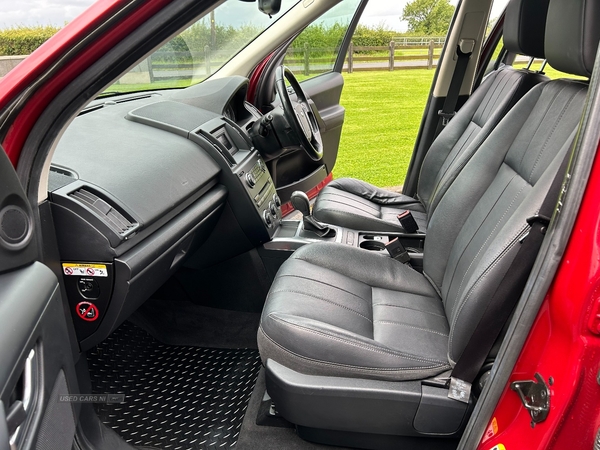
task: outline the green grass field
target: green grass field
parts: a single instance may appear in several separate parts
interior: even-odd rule
[[[407,170],[434,74],[433,70],[401,70],[395,71],[357,72],[350,74],[344,74],[345,84],[341,101],[346,110],[346,116],[336,165],[334,169],[334,177],[352,177],[361,179],[378,186],[397,186],[402,184]]]

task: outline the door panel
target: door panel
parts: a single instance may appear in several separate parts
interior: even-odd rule
[[[75,428],[75,413],[71,404],[61,400],[59,396],[69,394],[67,379],[73,380],[73,364],[62,305],[57,280],[52,271],[42,264],[35,262],[27,267],[0,275],[0,347],[0,399],[5,411],[11,443],[17,448],[29,448],[35,445],[39,449],[71,449]]]
[[[51,270],[40,262],[36,262],[37,248],[34,233],[31,210],[13,169],[4,151],[0,148],[0,245],[0,449],[10,448],[15,449],[59,450],[72,448],[78,412],[76,406],[60,396],[78,391],[74,370],[73,356],[67,331],[67,326],[57,278]]]
[[[301,83],[303,89],[310,97],[318,111],[317,118],[321,119],[319,123],[325,151],[322,162],[326,167],[327,175],[332,171],[337,158],[342,128],[344,122],[345,112],[345,108],[340,104],[340,100],[344,83],[342,75],[336,72],[331,72],[305,81]]]

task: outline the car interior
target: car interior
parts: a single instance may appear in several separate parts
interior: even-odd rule
[[[402,194],[388,191],[354,178],[333,179],[312,199],[306,192],[332,178],[346,111],[340,103],[345,53],[366,2],[357,2],[332,71],[302,81],[282,61],[293,37],[338,1],[297,2],[206,80],[183,88],[144,91],[88,98],[54,135],[39,174],[40,212],[32,212],[23,193],[9,223],[19,225],[19,211],[40,216],[43,241],[27,228],[22,232],[0,231],[1,249],[26,259],[30,244],[42,246],[48,268],[39,263],[28,266],[26,279],[3,275],[3,292],[29,306],[0,301],[0,328],[14,330],[14,323],[26,324],[27,333],[12,332],[0,352],[16,364],[1,370],[0,419],[6,418],[10,448],[64,449],[207,449],[233,447],[241,449],[386,448],[435,449],[457,448],[487,382],[508,329],[514,304],[483,344],[477,333],[492,301],[510,271],[528,278],[519,251],[536,224],[549,226],[543,203],[558,200],[555,187],[563,178],[579,129],[600,38],[600,7],[586,0],[510,0],[500,23],[503,50],[494,62],[491,55],[500,37],[483,42],[492,1],[465,0],[459,3],[434,80]],[[516,55],[540,59],[573,78],[549,79],[541,69],[511,67]],[[199,9],[164,32],[161,43],[209,9]],[[260,0],[259,7],[270,16],[278,13],[278,2]],[[58,401],[75,394],[90,395],[90,402]],[[41,298],[30,298],[26,287],[35,283]],[[470,357],[478,342],[484,353],[476,361]],[[457,109],[445,114],[451,96]]]

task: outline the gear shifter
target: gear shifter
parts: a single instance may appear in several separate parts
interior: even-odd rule
[[[312,215],[310,209],[310,202],[308,196],[303,191],[294,191],[291,195],[290,201],[294,208],[302,213],[303,219],[304,229],[315,233],[320,237],[330,237],[335,236],[335,230],[317,221]]]

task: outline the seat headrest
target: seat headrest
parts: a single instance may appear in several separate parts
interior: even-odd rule
[[[550,0],[547,22],[545,42],[546,56],[549,64],[556,69],[567,73],[590,77],[593,67],[600,37],[600,3],[596,0]]]
[[[503,30],[505,47],[511,52],[533,57],[541,58],[545,58],[544,44],[546,24],[546,17],[548,10],[549,0],[511,0],[507,6],[506,10]]]

